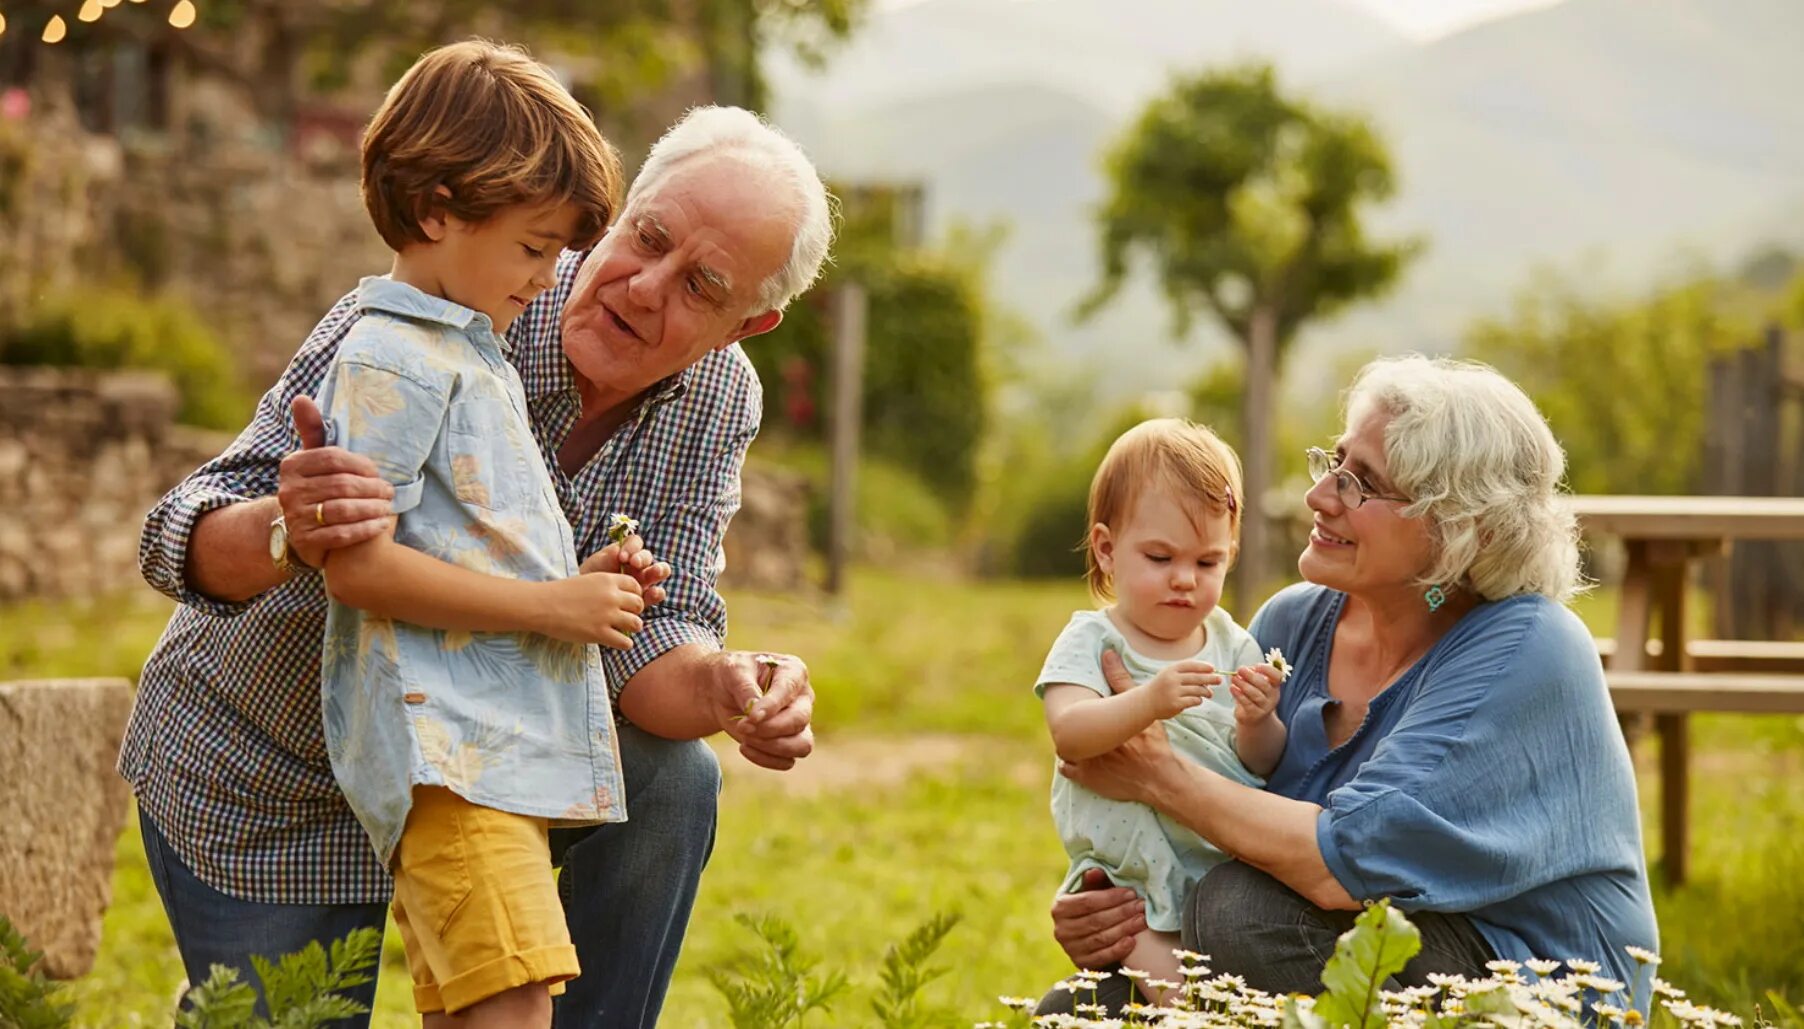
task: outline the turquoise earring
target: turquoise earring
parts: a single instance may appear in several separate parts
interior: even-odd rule
[[[1436,611],[1445,604],[1448,598],[1446,593],[1440,585],[1436,585],[1429,588],[1424,595],[1424,599],[1431,613]]]

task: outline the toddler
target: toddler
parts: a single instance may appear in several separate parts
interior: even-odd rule
[[[1287,733],[1275,714],[1281,671],[1265,662],[1254,639],[1217,605],[1236,551],[1243,505],[1239,461],[1231,449],[1207,429],[1179,419],[1157,419],[1134,426],[1113,443],[1092,480],[1088,504],[1087,569],[1091,592],[1111,606],[1075,613],[1052,647],[1035,686],[1061,760],[1078,761],[1108,752],[1159,721],[1177,754],[1236,781],[1259,787],[1282,755]],[[1114,883],[1136,889],[1144,898],[1147,923],[1125,965],[1166,983],[1180,981],[1177,948],[1183,898],[1205,872],[1227,857],[1207,840],[1145,805],[1106,799],[1054,772],[1052,813],[1072,864],[1061,891],[1080,889],[1084,871],[1101,867]],[[1110,651],[1119,655],[1135,685],[1117,695],[1105,680],[1101,658]],[[1167,992],[1143,978],[1139,987],[1150,1002],[1161,1002]],[[1219,690],[1221,669],[1235,669],[1228,690]]]

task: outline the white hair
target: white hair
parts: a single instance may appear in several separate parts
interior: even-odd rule
[[[732,157],[755,165],[789,187],[793,194],[794,237],[787,262],[759,286],[758,311],[781,310],[816,281],[826,260],[833,235],[833,201],[814,166],[799,145],[760,116],[738,107],[704,106],[691,109],[655,143],[630,188],[623,208],[630,211],[639,197],[663,181],[681,163],[699,155]]]
[[[1586,587],[1580,570],[1576,517],[1560,502],[1566,455],[1534,403],[1518,386],[1488,366],[1475,362],[1412,355],[1374,360],[1360,371],[1348,392],[1347,413],[1350,424],[1368,404],[1392,416],[1383,440],[1389,478],[1402,493],[1416,499],[1403,513],[1429,519],[1438,551],[1422,585],[1459,585],[1488,600],[1535,592],[1563,602]]]

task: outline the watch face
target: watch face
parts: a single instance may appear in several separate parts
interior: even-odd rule
[[[278,519],[271,524],[268,539],[269,552],[272,559],[279,562],[285,556],[287,548],[287,536],[284,522]]]

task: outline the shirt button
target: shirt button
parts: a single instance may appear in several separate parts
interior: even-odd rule
[[[408,691],[403,695],[404,702],[410,704],[424,704],[427,698],[425,693],[420,691]]]

